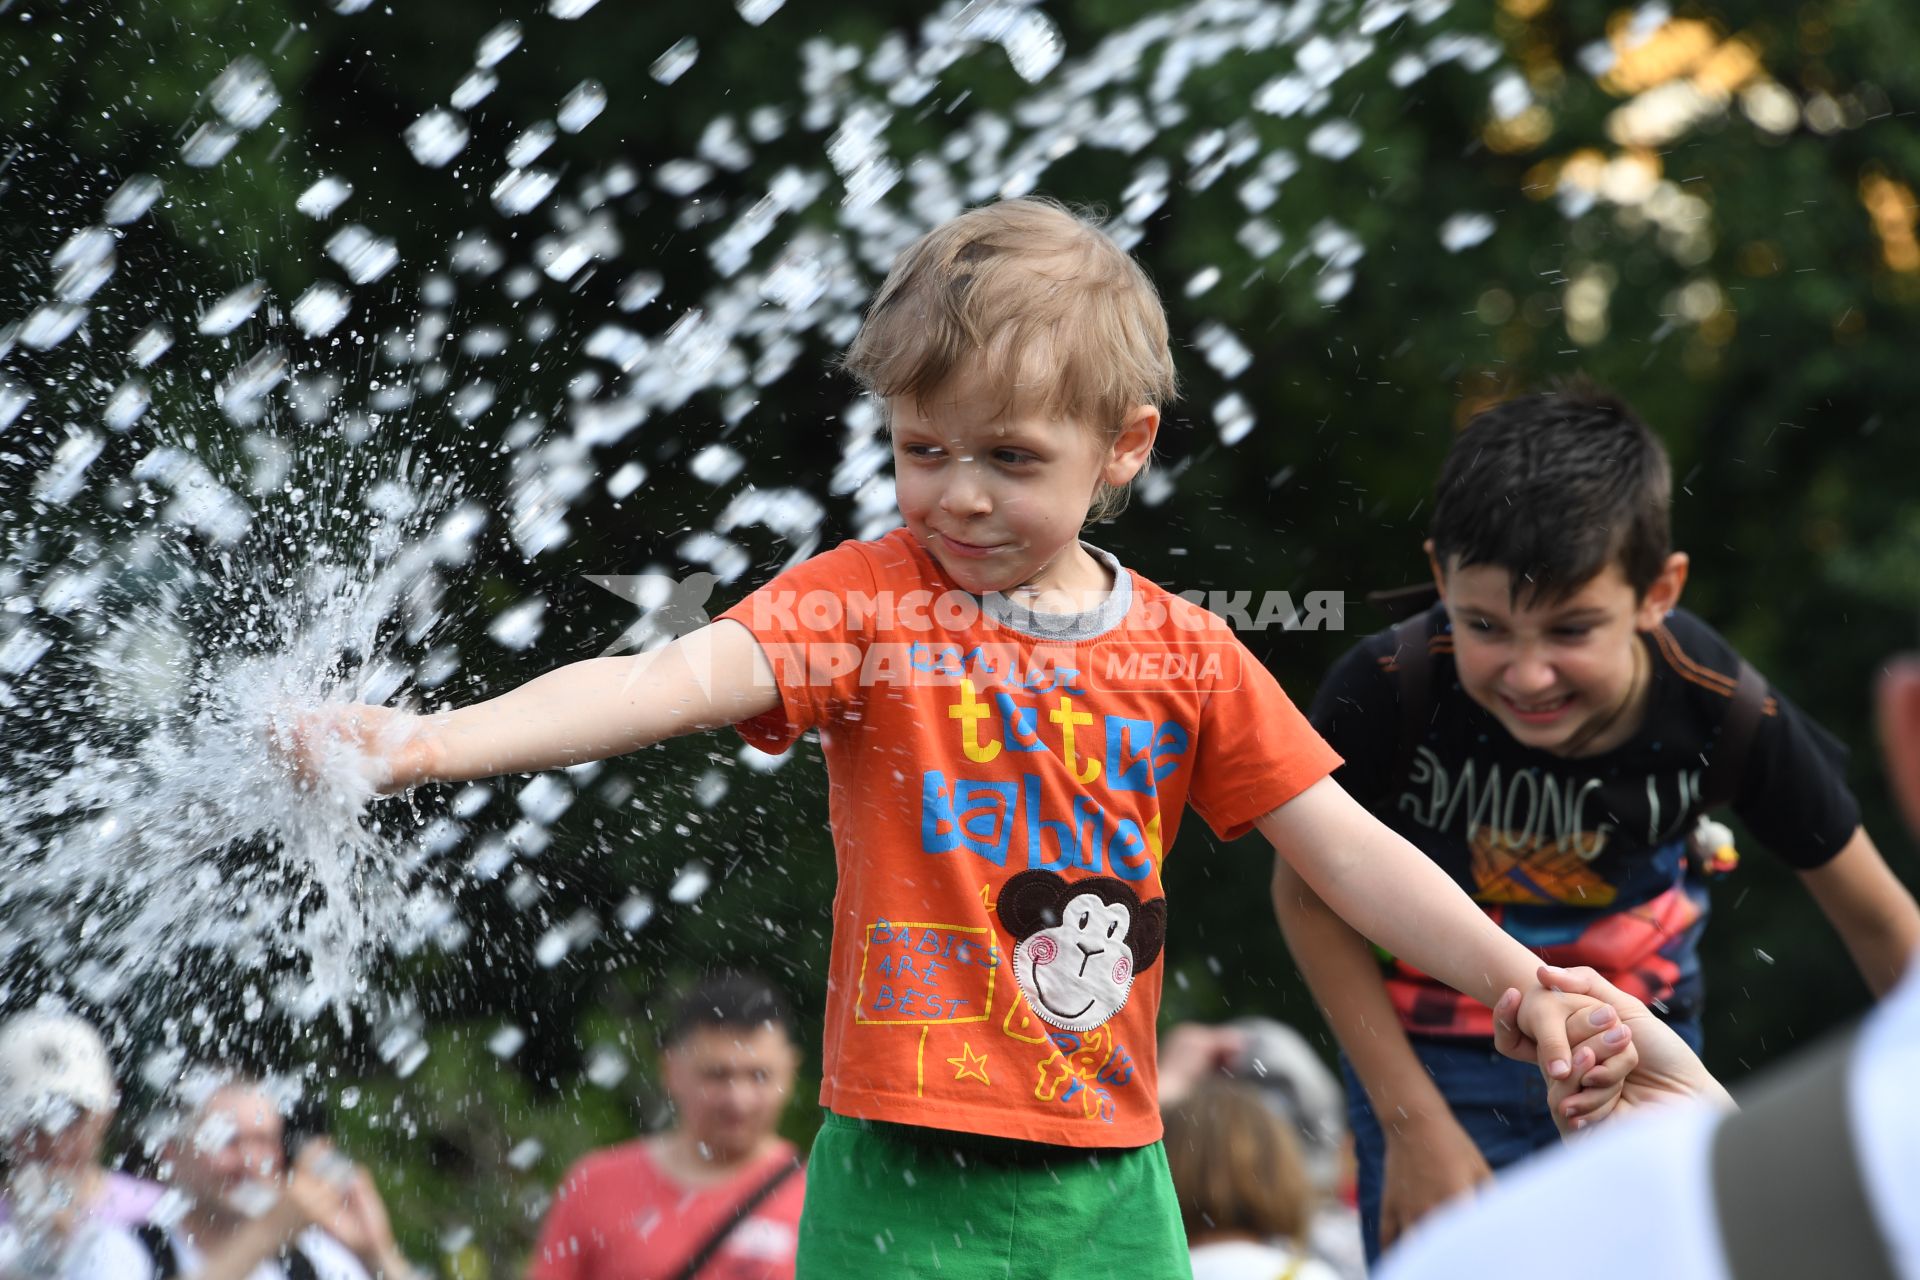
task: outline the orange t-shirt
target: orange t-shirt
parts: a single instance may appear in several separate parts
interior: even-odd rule
[[[905,529],[871,542],[849,542],[786,571],[722,616],[751,629],[772,663],[784,705],[737,728],[753,746],[780,753],[806,730],[818,730],[826,761],[837,871],[820,1102],[840,1115],[1072,1146],[1137,1148],[1160,1138],[1154,1044],[1167,910],[1160,871],[1188,803],[1228,840],[1330,773],[1340,762],[1261,665],[1217,617],[1107,560],[1117,584],[1103,605],[1083,615],[1031,614],[1002,596],[975,597],[955,588]]]

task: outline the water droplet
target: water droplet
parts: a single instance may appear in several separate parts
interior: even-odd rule
[[[58,273],[54,288],[55,295],[63,301],[80,302],[91,298],[112,275],[115,269],[115,235],[103,227],[86,227],[75,233],[54,254],[51,263],[53,270]]]
[[[621,466],[606,482],[606,492],[617,501],[623,500],[634,492],[644,483],[647,473],[646,468],[637,462],[629,461]]]
[[[528,1138],[516,1144],[506,1156],[507,1164],[518,1170],[525,1171],[532,1168],[544,1152],[544,1146],[538,1139]],[[567,0],[554,0],[556,5]],[[577,4],[578,0],[571,0]]]
[[[735,0],[737,12],[749,25],[758,26],[764,24],[770,17],[784,6],[785,0]]]
[[[398,263],[399,255],[393,241],[376,235],[356,223],[343,228],[330,237],[326,245],[326,254],[343,269],[354,284],[365,285],[380,279]]]
[[[558,184],[558,176],[542,168],[512,169],[497,181],[491,192],[492,201],[500,211],[510,216],[520,216],[532,211],[549,196]]]
[[[267,288],[264,280],[255,279],[221,298],[201,313],[196,326],[199,333],[218,336],[231,333],[252,317],[265,299]]]
[[[321,337],[331,332],[350,312],[351,296],[342,288],[327,282],[316,282],[301,294],[291,307],[291,318],[304,335],[310,338]]]
[[[699,54],[698,42],[692,37],[685,37],[674,44],[653,63],[649,74],[661,85],[670,85],[683,76],[697,61]]]
[[[86,469],[96,460],[105,447],[106,438],[95,432],[70,428],[70,434],[57,451],[53,459],[37,479],[33,489],[35,497],[51,505],[61,505],[71,500],[84,486]]]
[[[1227,445],[1236,444],[1250,433],[1257,423],[1248,402],[1239,393],[1232,393],[1217,403],[1213,411],[1221,442]]]
[[[130,430],[147,411],[152,399],[150,388],[144,379],[135,377],[124,382],[112,393],[102,411],[102,421],[110,430],[123,433]]]
[[[598,0],[549,0],[548,11],[554,17],[563,20],[575,20],[597,6]]]
[[[89,314],[87,307],[64,303],[49,303],[38,308],[19,326],[18,341],[30,350],[46,350],[58,345],[77,330]]]
[[[508,1024],[500,1027],[488,1040],[487,1047],[490,1053],[501,1059],[508,1059],[515,1055],[525,1043],[527,1038],[525,1032],[518,1026]]]
[[[128,359],[138,368],[147,368],[157,361],[173,345],[173,337],[166,325],[154,324],[142,330],[128,347]]]
[[[484,34],[478,43],[475,55],[475,65],[480,68],[492,68],[521,46],[523,38],[521,26],[516,22],[506,21],[497,25]]]
[[[469,111],[493,93],[498,88],[499,78],[492,70],[477,67],[461,80],[455,87],[449,97],[450,107],[460,111]]]
[[[707,483],[717,487],[725,484],[738,475],[745,465],[745,459],[738,452],[723,444],[715,443],[707,446],[698,451],[688,463],[688,469],[693,475]]]
[[[158,200],[164,190],[158,178],[142,174],[131,177],[105,202],[102,212],[103,222],[115,226],[131,223],[146,214]]]
[[[545,600],[539,596],[534,596],[506,609],[496,617],[488,629],[488,635],[503,648],[516,651],[525,649],[537,640],[544,627]]]
[[[353,187],[347,180],[333,175],[326,175],[314,182],[296,199],[296,207],[302,214],[317,220],[324,220],[339,208],[353,193]]]
[[[430,168],[440,168],[452,161],[467,145],[471,133],[461,117],[443,109],[435,109],[416,119],[406,130],[404,136],[410,151],[419,163]]]
[[[1496,223],[1490,215],[1476,212],[1455,213],[1444,222],[1439,230],[1439,240],[1448,251],[1456,253],[1483,243],[1491,236],[1496,228]]]
[[[694,861],[683,868],[669,892],[669,899],[674,903],[684,905],[694,902],[705,893],[711,884],[711,874],[705,863]]]
[[[215,79],[210,89],[210,101],[215,112],[239,130],[250,130],[263,123],[279,105],[280,100],[266,68],[252,56],[241,56]]]
[[[611,1090],[625,1078],[629,1071],[628,1063],[620,1053],[610,1047],[600,1046],[591,1051],[583,1072],[589,1082],[600,1088]]]
[[[529,126],[509,145],[505,155],[506,163],[513,169],[525,168],[550,149],[558,136],[552,122],[541,121]]]
[[[604,86],[598,80],[586,79],[575,86],[560,104],[557,111],[557,122],[560,128],[569,133],[579,133],[604,112],[608,101]]]
[[[34,399],[33,393],[17,383],[0,376],[0,432],[8,429]]]
[[[219,164],[236,146],[241,135],[223,124],[207,123],[200,126],[181,147],[180,154],[183,161],[192,168],[208,168]]]
[[[1337,161],[1350,157],[1360,146],[1364,137],[1361,129],[1350,121],[1343,119],[1328,120],[1316,127],[1308,136],[1306,148],[1309,152]]]

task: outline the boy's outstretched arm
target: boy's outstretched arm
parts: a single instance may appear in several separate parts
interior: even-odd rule
[[[1465,995],[1491,1007],[1510,985],[1529,993],[1516,1020],[1523,1039],[1537,1046],[1540,1066],[1551,1079],[1570,1075],[1572,1051],[1567,1026],[1577,1012],[1599,1003],[1593,999],[1543,991],[1535,980],[1539,959],[1496,926],[1436,864],[1356,802],[1332,778],[1324,778],[1256,823],[1278,853],[1330,908],[1364,936]]]
[[[1836,856],[1818,868],[1798,872],[1803,883],[1839,934],[1859,971],[1877,997],[1884,996],[1899,980],[1920,945],[1920,907],[1892,871],[1864,829],[1860,827]]]
[[[563,767],[629,752],[673,736],[735,723],[774,709],[782,704],[771,664],[752,632],[738,623],[723,619],[649,653],[587,660],[556,669],[498,697],[460,709],[420,716],[372,706],[335,707],[304,717],[286,731],[284,747],[299,772],[312,776],[317,759],[337,740],[374,759],[385,772],[372,780],[381,791],[395,791],[426,782],[457,782],[482,777]]]
[[[1420,1062],[1390,1000],[1380,968],[1366,940],[1325,904],[1283,857],[1275,857],[1273,905],[1289,950],[1366,1092],[1386,1138],[1378,1237],[1385,1248],[1429,1211],[1491,1178],[1493,1171]]]

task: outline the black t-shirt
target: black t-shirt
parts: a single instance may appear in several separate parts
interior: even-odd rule
[[[1636,994],[1690,1017],[1698,1001],[1697,938],[1705,917],[1705,894],[1689,875],[1688,843],[1701,809],[1700,787],[1730,705],[1740,659],[1718,633],[1684,610],[1641,639],[1648,647],[1652,674],[1644,720],[1630,740],[1601,755],[1570,760],[1522,745],[1459,687],[1452,654],[1453,636],[1443,607],[1426,614],[1429,660],[1426,727],[1407,753],[1394,631],[1369,636],[1337,662],[1317,692],[1309,718],[1346,761],[1335,777],[1350,793],[1439,864],[1514,937],[1559,964],[1592,964]],[[1740,819],[1769,850],[1797,869],[1815,868],[1836,855],[1859,826],[1859,808],[1844,783],[1845,748],[1770,687],[1732,804]],[[1487,1010],[1403,965],[1394,965],[1388,983],[1408,1029],[1432,1034],[1489,1035]]]

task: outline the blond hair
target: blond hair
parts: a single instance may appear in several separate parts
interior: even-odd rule
[[[905,397],[921,403],[967,373],[1003,390],[1002,412],[1013,407],[1085,423],[1111,444],[1136,406],[1163,407],[1177,394],[1166,317],[1154,287],[1138,264],[1092,221],[1051,200],[1030,197],[1003,201],[971,210],[930,231],[898,257],[841,364],[868,392],[883,399]],[[1124,505],[1125,491],[1102,488],[1092,518],[1107,518]]]
[[[1183,1222],[1190,1242],[1222,1232],[1246,1232],[1263,1238],[1282,1237],[1298,1243],[1304,1235],[1316,1198],[1291,1127],[1264,1103],[1252,1086],[1230,1081],[1206,1081],[1166,1114],[1165,1148]]]

